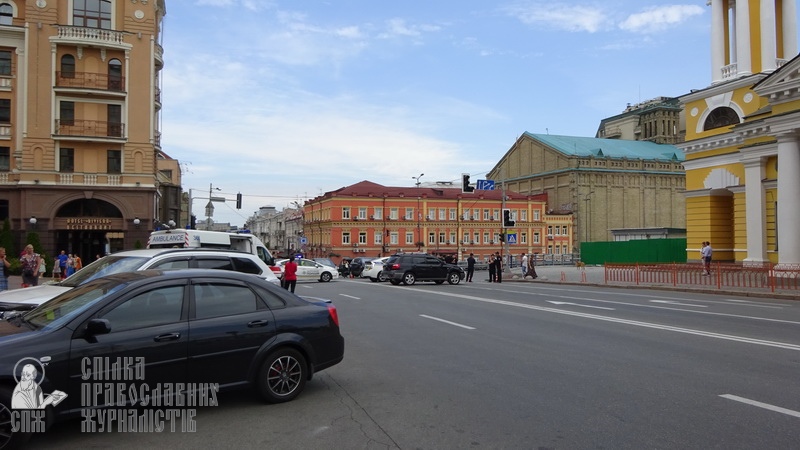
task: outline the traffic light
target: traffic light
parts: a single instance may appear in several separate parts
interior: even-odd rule
[[[499,242],[504,243],[505,241],[505,233],[500,233],[498,239],[499,237]]]
[[[468,174],[462,174],[462,193],[469,193],[473,192],[475,188],[473,188],[475,187],[470,185],[470,175]]]
[[[193,213],[190,217],[190,221],[189,228],[192,229],[196,229],[196,217]]]
[[[237,193],[236,200],[236,209],[241,209],[242,205],[242,195],[241,193]]]
[[[502,210],[503,220],[503,227],[506,228],[515,226],[515,222],[512,218],[511,210],[509,209],[504,209]]]

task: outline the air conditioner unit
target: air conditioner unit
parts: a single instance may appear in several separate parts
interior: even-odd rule
[[[493,221],[497,220],[495,218],[495,217],[496,216],[490,216],[490,220]]]
[[[391,216],[389,215],[387,215],[386,218],[386,220],[391,220]]]
[[[373,215],[371,216],[370,217],[371,220],[375,220],[376,218],[377,217]]]

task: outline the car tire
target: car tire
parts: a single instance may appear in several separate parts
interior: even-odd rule
[[[406,272],[403,276],[403,283],[406,285],[414,285],[416,281],[416,278],[413,272]]]
[[[460,283],[461,278],[458,272],[451,272],[448,276],[448,280],[447,278],[448,283],[452,285],[456,285]]]
[[[321,274],[320,281],[323,282],[330,282],[332,278],[332,274],[328,272],[324,272]]]
[[[400,283],[400,281],[398,280],[392,279],[390,280],[389,280],[392,285],[399,285]]]
[[[11,399],[14,391],[8,387],[4,386],[0,388],[0,447],[2,450],[20,448],[31,438],[32,434],[28,433],[12,432],[12,418]]]
[[[382,271],[380,272],[379,273],[377,279],[379,282],[383,282],[387,281],[387,277],[384,275]]]
[[[258,374],[257,385],[258,390],[263,399],[269,403],[281,403],[293,400],[303,391],[307,380],[307,367],[305,359],[301,353],[291,348],[282,348],[268,355],[262,364]]]

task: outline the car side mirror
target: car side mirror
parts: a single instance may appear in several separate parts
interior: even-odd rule
[[[111,332],[111,327],[110,322],[106,319],[91,319],[88,323],[86,327],[86,333],[91,336],[98,335],[107,334]]]

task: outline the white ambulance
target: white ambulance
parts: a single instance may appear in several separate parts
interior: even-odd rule
[[[187,229],[179,229],[160,230],[152,232],[148,240],[147,248],[170,248],[177,247],[196,248],[201,247],[227,249],[249,253],[256,255],[269,266],[275,266],[274,258],[260,239],[252,234],[246,233],[235,233]]]

